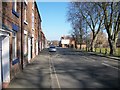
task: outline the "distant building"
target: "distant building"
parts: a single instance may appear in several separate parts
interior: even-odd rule
[[[51,44],[55,46],[59,46],[59,41],[57,40],[53,40],[52,39]]]
[[[60,46],[63,48],[67,48],[71,47],[74,48],[75,46],[75,41],[72,37],[68,36],[62,36],[60,42]]]
[[[81,44],[77,44],[77,43],[73,37],[69,36],[62,36],[60,42],[60,46],[63,48],[74,48],[81,49],[79,48],[84,49],[86,48],[86,43],[84,42]]]

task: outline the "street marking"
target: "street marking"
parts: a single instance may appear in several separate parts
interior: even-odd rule
[[[51,84],[51,89],[53,84],[52,78],[53,76],[52,75],[52,71],[51,67],[52,67],[50,63],[50,57],[49,60],[50,72]]]
[[[50,59],[53,57],[49,58],[50,67],[50,71],[51,73],[50,72],[51,76],[51,80],[53,76],[52,73],[52,71],[51,66],[53,69],[53,71],[55,75],[57,82],[57,84],[60,90],[61,90],[61,89],[59,81],[55,68],[52,60]],[[52,84],[53,86],[53,83]]]
[[[105,62],[109,62],[107,61],[102,61]]]
[[[52,59],[51,61],[53,68],[56,78],[59,89],[61,90],[60,84],[59,81],[56,70],[55,69]]]
[[[102,63],[103,65],[116,69],[120,70],[120,69],[110,65],[105,63]]]
[[[96,61],[90,58],[86,58],[88,57],[83,56],[85,59],[89,59],[84,61],[87,61],[91,59],[91,61]]]

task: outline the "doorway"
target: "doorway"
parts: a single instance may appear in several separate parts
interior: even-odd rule
[[[10,55],[9,50],[9,44],[10,46],[9,41],[9,34],[4,33],[6,34],[1,33],[3,34],[0,33],[0,74],[1,72],[0,77],[0,88],[2,88],[2,84],[5,83],[3,84],[8,84],[10,81],[10,62],[9,53]]]
[[[32,51],[31,46],[31,39],[32,38],[28,37],[28,63],[30,63],[31,57],[31,49]]]

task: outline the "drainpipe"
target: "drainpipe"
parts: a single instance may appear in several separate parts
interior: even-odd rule
[[[23,19],[22,14],[23,16],[22,12],[23,14],[23,2],[21,2],[21,67],[23,71],[23,58],[24,60],[23,55]]]

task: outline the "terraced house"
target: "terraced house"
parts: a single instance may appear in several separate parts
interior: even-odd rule
[[[10,80],[12,80],[18,72],[22,70],[27,64],[31,62],[32,58],[39,54],[40,50],[42,50],[44,47],[41,45],[45,45],[46,39],[44,33],[42,32],[41,25],[41,19],[40,14],[38,10],[36,2],[34,0],[30,2],[29,2],[26,0],[23,1],[25,2],[17,2],[17,0],[14,0],[14,2],[4,2],[0,3],[2,4],[0,15],[0,54],[0,90],[3,86],[4,89],[10,82]]]

